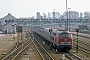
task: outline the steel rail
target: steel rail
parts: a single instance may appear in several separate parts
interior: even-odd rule
[[[11,60],[16,57],[15,57],[17,54],[20,54],[22,52],[22,49],[21,49],[25,44],[29,42],[29,40],[27,41],[19,47],[17,49],[15,49],[7,55],[2,60],[7,60],[9,58],[10,59],[10,57],[12,57]],[[13,56],[14,53],[14,56]],[[20,49],[20,50],[19,49]],[[13,56],[13,57],[12,56]]]
[[[46,52],[45,56],[47,53],[48,57],[48,59],[55,60],[44,48],[35,38],[34,42],[35,40],[40,46],[38,49],[41,47],[42,48],[44,52]],[[43,57],[44,53],[43,55],[42,53],[43,59],[44,60],[46,60],[44,55]],[[41,54],[41,52],[39,53]]]
[[[90,46],[90,43],[88,43],[84,41],[78,40],[78,42],[88,46]],[[74,38],[74,41],[77,42],[76,38]]]
[[[38,48],[35,44],[33,40],[33,43],[40,56],[42,60],[44,60],[44,58],[40,52]]]
[[[79,35],[78,36],[90,39],[90,37],[87,36],[89,35],[85,36]],[[77,36],[77,34],[75,34],[71,33],[76,36]]]
[[[78,46],[78,49],[88,54],[90,54],[90,50],[88,50],[85,48]],[[77,45],[73,44],[76,49],[77,47]]]
[[[64,53],[66,57],[70,59],[71,60],[86,60],[70,52],[66,52],[68,53]]]
[[[88,54],[90,54],[90,49],[85,47],[85,48],[82,46],[78,46],[80,48],[78,49]],[[87,46],[88,47],[90,47],[90,43],[87,43],[83,41],[78,40],[79,44],[80,43]],[[73,44],[75,48],[77,48],[77,45],[75,44]],[[73,40],[76,42],[78,41],[75,39]]]
[[[12,60],[13,60],[23,51],[31,44],[32,44],[32,42],[28,44],[25,46],[26,47],[22,49]]]

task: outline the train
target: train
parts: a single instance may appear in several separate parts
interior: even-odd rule
[[[53,46],[54,48],[55,46],[55,51],[70,51],[68,50],[72,49],[73,43],[73,39],[72,34],[68,31],[60,31],[56,29],[44,28],[36,26],[34,26],[33,29],[34,32],[38,34],[44,38],[49,42],[50,48]]]

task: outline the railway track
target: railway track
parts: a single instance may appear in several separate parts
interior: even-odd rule
[[[79,46],[78,44],[78,49],[88,54],[90,54],[90,44],[86,42],[79,40],[78,39]],[[77,45],[75,43],[73,44],[76,49],[77,47]],[[77,41],[74,37],[74,41],[77,42]]]
[[[16,57],[29,46],[32,42],[30,44],[30,40],[27,41],[20,46],[16,49],[15,49],[10,53],[3,58],[1,59],[4,60],[15,60]]]
[[[86,48],[84,48],[80,46],[78,46],[78,49],[82,51],[83,52],[88,53],[86,54],[90,54],[90,50],[89,50]],[[74,44],[74,47],[77,48],[77,45]]]
[[[90,43],[88,43],[79,39],[78,42],[85,45],[90,46]],[[77,40],[78,39],[74,38],[74,41],[77,42]]]
[[[36,45],[38,50],[39,50],[39,54],[41,55],[42,59],[43,60],[55,60],[44,48],[35,38],[34,40],[34,44]]]
[[[67,58],[71,60],[86,60],[70,52],[66,52],[68,53],[64,53]]]
[[[68,52],[66,53],[65,51],[64,53],[66,58],[67,57],[68,59],[73,60],[74,58],[75,60],[82,60],[82,58],[79,57],[76,55],[72,53]],[[47,57],[44,59],[49,60],[49,59],[46,59],[46,58],[49,58]],[[41,48],[41,47],[40,47]],[[44,54],[44,53],[43,53]],[[59,55],[60,55],[60,54]],[[59,56],[60,57],[60,56]],[[84,60],[84,59],[83,59]]]
[[[89,33],[88,35],[82,36],[84,35],[79,35],[78,36],[86,38],[89,38],[90,39]],[[77,34],[71,33],[76,36],[77,36]]]

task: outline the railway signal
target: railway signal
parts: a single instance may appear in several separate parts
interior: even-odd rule
[[[16,48],[18,48],[19,44],[22,44],[23,45],[23,38],[22,40],[23,36],[23,33],[22,35],[23,29],[22,25],[17,25],[16,29],[17,33],[17,39]],[[21,42],[18,41],[21,39]],[[23,50],[23,46],[22,47]]]
[[[79,29],[76,29],[77,35],[77,54],[78,52],[78,35]]]
[[[51,37],[52,29],[49,29],[50,35],[50,40],[51,41]],[[52,44],[50,41],[50,48],[51,50],[52,48]]]

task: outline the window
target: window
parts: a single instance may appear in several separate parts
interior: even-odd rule
[[[7,26],[7,20],[5,20],[6,24]]]
[[[63,38],[69,38],[70,37],[70,33],[60,33],[60,37]]]
[[[14,19],[12,19],[12,22],[14,22]]]
[[[4,21],[7,22],[7,20]]]

